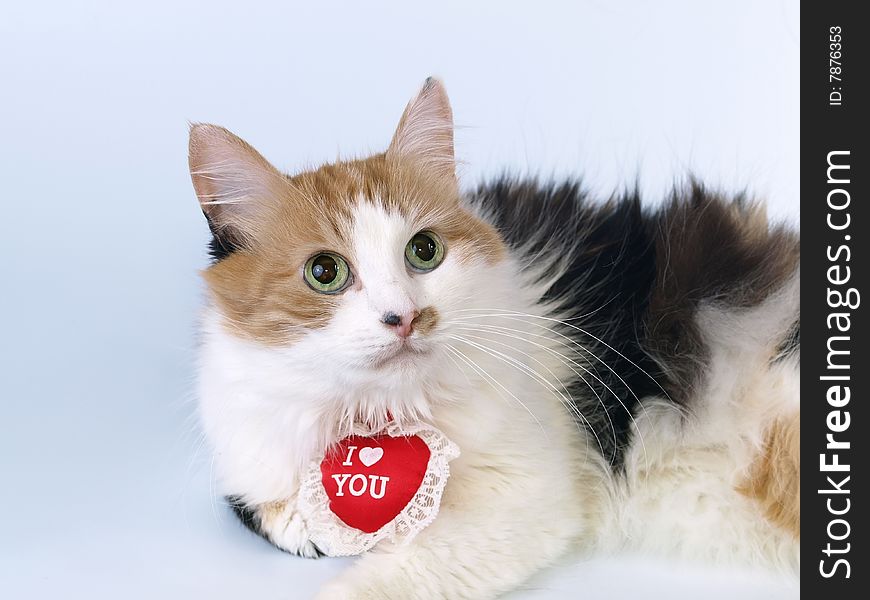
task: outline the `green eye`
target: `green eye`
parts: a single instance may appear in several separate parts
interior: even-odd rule
[[[306,263],[304,269],[304,279],[309,286],[316,291],[329,294],[341,291],[345,288],[350,279],[349,267],[344,259],[336,254],[322,253],[311,257]]]
[[[444,255],[444,246],[438,237],[433,233],[429,231],[421,231],[414,235],[408,243],[405,250],[405,256],[407,261],[411,268],[417,271],[425,272],[433,270],[443,261]]]

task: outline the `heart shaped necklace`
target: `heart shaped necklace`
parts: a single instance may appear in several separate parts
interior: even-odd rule
[[[353,434],[332,445],[323,456],[312,462],[301,486],[298,503],[299,513],[307,523],[310,540],[327,556],[343,556],[361,554],[383,540],[399,543],[408,542],[435,519],[449,475],[449,462],[459,455],[459,449],[442,432],[426,424],[404,429],[391,422],[386,428],[374,431],[363,425],[354,426]]]

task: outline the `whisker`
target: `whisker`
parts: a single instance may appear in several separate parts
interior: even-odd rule
[[[528,376],[534,381],[542,385],[545,384],[550,387],[550,393],[558,395],[564,405],[568,406],[572,405],[565,396],[556,387],[553,383],[549,381],[543,376],[520,361],[495,350],[459,336],[451,335],[452,338],[465,343],[482,351],[502,361]],[[585,416],[578,412],[577,414],[587,425],[598,443],[602,456],[604,455],[604,449],[599,437]],[[565,388],[560,379],[553,374],[553,376]]]
[[[561,337],[590,355],[598,361],[616,376],[637,401],[645,416],[649,418],[645,405],[619,373],[593,352],[572,338],[545,325],[525,320],[515,315],[520,315],[530,317],[537,317],[526,313],[519,313],[515,311],[504,311],[500,314],[493,313],[462,318],[458,320],[468,321],[473,318],[490,316],[514,320],[543,329],[551,334]],[[645,441],[638,425],[637,421],[616,393],[598,377],[590,372],[593,377],[608,389],[614,396],[626,412],[634,426],[641,444],[645,462],[648,467],[648,455],[646,450]],[[558,319],[539,317],[560,323]],[[479,326],[480,323],[471,322]],[[571,326],[577,329],[584,330]]]
[[[609,460],[613,464],[618,444],[618,439],[613,421],[603,400],[597,391],[572,365],[576,366],[593,376],[612,393],[614,393],[604,382],[599,379],[584,366],[563,354],[542,344],[537,343],[515,335],[489,329],[482,329],[482,327],[495,327],[481,324],[480,328],[460,326],[456,328],[468,331],[475,331],[483,333],[491,333],[507,337],[528,343],[554,355],[578,377],[594,395],[604,412],[610,426],[614,447]],[[486,338],[481,338],[474,336],[468,336],[477,339],[481,339],[513,349],[543,365],[540,361],[529,354],[518,349],[514,346]],[[577,406],[572,402],[568,406],[572,414],[585,419]],[[527,334],[546,338],[551,341],[555,341],[567,347],[563,342],[535,334]],[[573,397],[561,381],[563,387],[573,400]],[[519,330],[510,330],[520,333],[526,333]]]
[[[477,317],[496,317],[514,320],[538,327],[568,340],[597,360],[619,379],[619,380],[638,402],[647,417],[646,408],[641,400],[619,373],[593,352],[572,338],[545,325],[534,323],[520,317],[541,318],[574,328],[600,342],[624,358],[652,380],[670,401],[670,396],[652,376],[617,350],[602,340],[578,327],[553,318],[512,311],[508,313],[479,315]],[[463,318],[461,320],[476,318],[472,316]]]
[[[470,387],[474,387],[466,372],[462,369],[460,364],[456,360],[453,354],[447,353],[446,355],[451,361],[457,369],[458,371],[462,373]],[[453,348],[448,344],[445,346],[451,349]]]
[[[490,385],[497,385],[509,395],[521,406],[525,409],[538,425],[544,435],[549,438],[549,436],[540,421],[528,407],[525,403],[524,403],[500,383],[496,380],[477,363],[462,352],[453,346],[448,344],[447,347],[456,352],[460,359],[461,359],[479,374],[485,377],[490,383]]]
[[[583,329],[564,320],[538,315],[502,309],[494,309],[501,311],[501,314],[492,313],[484,316],[495,316],[508,318],[521,316],[523,317],[541,319],[561,324],[576,330],[599,342],[623,358],[647,377],[659,388],[668,400],[672,400],[667,392],[652,375],[618,350],[603,340]],[[484,310],[485,309],[457,309],[457,312]]]

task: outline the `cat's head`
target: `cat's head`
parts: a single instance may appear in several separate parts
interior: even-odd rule
[[[365,414],[380,410],[377,398],[383,398],[383,410],[402,412],[401,401],[388,396],[415,393],[411,388],[433,383],[449,369],[456,370],[448,351],[451,320],[468,308],[485,308],[508,291],[510,272],[502,267],[507,249],[494,228],[463,205],[455,173],[452,112],[442,84],[430,78],[407,106],[386,152],[365,159],[339,162],[293,175],[280,173],[253,148],[227,130],[213,125],[193,125],[190,140],[190,168],[195,190],[214,237],[212,249],[216,260],[204,273],[212,303],[225,332],[258,348],[258,354],[271,361],[300,389],[310,387],[328,403],[332,397],[341,403],[359,393],[371,405],[358,409]]]

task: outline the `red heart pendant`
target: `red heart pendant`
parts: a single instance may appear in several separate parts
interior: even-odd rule
[[[328,452],[321,463],[322,483],[329,498],[329,508],[340,520],[349,526],[367,533],[375,532],[395,518],[407,506],[418,490],[426,472],[431,450],[418,435],[394,437],[385,434],[371,437],[351,436],[342,440]]]

